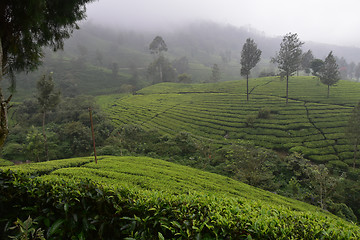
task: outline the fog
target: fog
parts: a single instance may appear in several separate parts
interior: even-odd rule
[[[203,20],[232,25],[236,27],[250,27],[266,34],[271,37],[282,36],[289,32],[298,33],[301,40],[340,45],[360,47],[360,19],[358,13],[360,6],[360,0],[304,0],[300,1],[288,0],[194,0],[100,0],[88,5],[87,9],[88,21],[94,24],[99,24],[119,28],[138,30],[160,31],[169,30],[197,20]]]

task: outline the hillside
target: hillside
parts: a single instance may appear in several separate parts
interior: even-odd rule
[[[12,205],[11,199],[17,195],[19,205],[22,198],[26,204],[27,210],[18,212],[18,217],[31,213],[33,218],[40,213],[35,209],[40,207],[48,217],[48,235],[54,237],[78,232],[87,239],[122,237],[131,237],[137,239],[166,239],[180,238],[185,239],[290,239],[357,239],[360,235],[360,229],[353,225],[313,206],[258,189],[225,177],[156,159],[141,157],[116,157],[106,156],[100,157],[97,165],[89,158],[80,158],[22,165],[1,168],[15,170],[16,174],[0,172],[3,183],[1,193],[10,198],[1,199],[3,206]],[[87,185],[86,178],[102,185]],[[19,175],[20,172],[37,177],[32,179]],[[73,186],[74,180],[84,180]],[[44,226],[40,218],[39,226]],[[2,216],[7,216],[3,211]]]
[[[246,102],[245,87],[245,81],[234,81],[210,84],[185,84],[165,83],[152,86],[138,91],[136,95],[131,95],[121,98],[107,97],[105,101],[101,101],[113,122],[119,126],[123,124],[137,124],[147,129],[155,128],[166,134],[173,135],[182,131],[189,132],[201,139],[209,139],[220,145],[233,143],[239,140],[248,140],[259,146],[283,152],[300,152],[307,158],[316,163],[321,163],[346,169],[353,164],[352,155],[352,148],[345,139],[344,130],[349,115],[353,107],[357,103],[360,84],[347,81],[340,81],[336,87],[331,88],[330,98],[326,98],[326,92],[327,88],[312,77],[291,77],[289,84],[289,104],[285,105],[285,82],[278,78],[267,78],[251,79],[250,84],[251,93],[249,102]]]
[[[29,73],[16,73],[18,92],[14,97],[21,100],[32,95],[35,91],[36,82],[42,74],[54,72],[54,79],[64,96],[72,96],[80,94],[88,94],[95,95],[122,92],[131,92],[134,88],[137,90],[152,84],[147,75],[147,68],[153,60],[149,50],[149,45],[156,35],[161,35],[168,46],[168,50],[165,55],[171,63],[184,57],[188,60],[188,66],[185,72],[190,75],[193,83],[199,83],[208,82],[211,75],[211,66],[215,64],[219,65],[221,73],[221,81],[237,80],[241,77],[239,73],[240,67],[240,59],[242,46],[246,39],[252,37],[262,51],[261,61],[252,71],[252,76],[255,77],[262,73],[271,74],[277,71],[276,67],[268,62],[279,50],[281,38],[271,38],[253,29],[241,28],[209,22],[195,22],[181,28],[176,28],[169,32],[139,32],[120,29],[112,29],[89,24],[82,25],[80,31],[75,31],[72,37],[64,43],[64,51],[53,52],[49,49],[45,49],[44,63],[37,71]],[[309,42],[304,45],[303,51],[312,50],[315,58],[324,58],[331,50],[338,58],[340,67],[349,71],[354,71],[354,67],[360,60],[358,56],[360,51],[358,48],[343,47]],[[342,77],[355,78],[353,72],[342,72]],[[354,61],[354,66],[350,63]]]

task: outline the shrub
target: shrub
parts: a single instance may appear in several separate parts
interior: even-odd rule
[[[252,127],[250,128],[254,127],[255,119],[257,119],[253,116],[248,116],[246,119],[245,123],[246,127]]]
[[[271,113],[270,109],[266,108],[263,108],[259,110],[258,113],[257,118],[260,119],[269,119],[271,117]]]

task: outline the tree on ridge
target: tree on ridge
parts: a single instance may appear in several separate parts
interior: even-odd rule
[[[260,58],[262,51],[257,48],[257,45],[252,38],[248,38],[244,44],[243,47],[241,55],[241,62],[240,60],[241,66],[241,74],[242,76],[246,76],[247,84],[247,101],[249,101],[249,85],[248,87],[249,76],[251,69],[255,67],[256,65],[260,60]]]
[[[300,41],[297,34],[288,33],[284,36],[281,44],[280,45],[280,51],[271,61],[278,64],[279,71],[282,77],[286,76],[286,104],[288,104],[288,86],[289,76],[293,75],[299,68],[301,61],[302,51],[301,47],[304,43]]]
[[[339,80],[340,78],[339,67],[334,56],[333,57],[332,50],[326,58],[319,73],[319,77],[321,82],[326,85],[328,86],[327,98],[329,98],[330,90],[330,86],[334,86]]]

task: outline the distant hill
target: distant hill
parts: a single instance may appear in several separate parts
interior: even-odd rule
[[[156,35],[161,35],[167,44],[169,50],[164,55],[171,61],[186,57],[189,63],[189,69],[185,72],[192,76],[192,82],[207,82],[211,74],[211,66],[216,63],[220,66],[221,76],[221,81],[225,81],[241,79],[240,73],[240,56],[243,43],[249,37],[253,38],[263,52],[262,60],[252,72],[252,76],[258,76],[262,71],[269,72],[276,72],[276,67],[269,63],[269,59],[279,50],[281,37],[273,38],[268,37],[263,33],[245,27],[241,28],[209,22],[196,22],[186,26],[174,29],[170,32],[138,32],[119,29],[113,29],[101,27],[91,24],[86,24],[69,39],[65,43],[65,50],[54,53],[47,49],[43,66],[33,73],[17,75],[18,83],[18,97],[22,98],[31,95],[29,89],[35,91],[35,83],[43,73],[54,72],[54,79],[61,89],[64,95],[79,94],[89,94],[93,95],[129,91],[130,85],[137,89],[150,85],[146,75],[146,68],[153,59],[149,51],[149,45]],[[348,65],[352,60],[356,65],[360,60],[360,48],[345,47],[308,42],[303,46],[304,52],[311,48],[316,58],[324,58],[330,51],[334,51],[334,55],[347,61]]]

